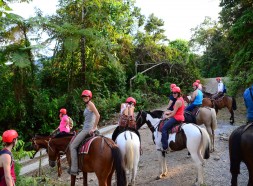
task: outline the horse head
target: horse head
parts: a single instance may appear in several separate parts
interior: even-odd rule
[[[137,115],[136,118],[136,129],[139,130],[143,125],[144,124],[146,123],[146,113],[145,115],[146,112],[142,110],[140,110]]]
[[[55,148],[55,146],[52,141],[51,138],[48,142],[48,156],[49,164],[51,167],[55,167],[57,158],[58,156],[58,154]]]

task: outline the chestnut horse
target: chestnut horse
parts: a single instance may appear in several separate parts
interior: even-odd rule
[[[95,172],[99,182],[99,186],[110,186],[113,173],[116,170],[117,185],[126,186],[126,174],[125,169],[123,163],[123,159],[120,150],[116,144],[110,139],[106,137],[102,136],[98,136],[98,137],[94,139],[90,145],[88,154],[78,154],[78,164],[79,168],[83,173],[83,185],[87,185],[87,172]],[[67,159],[70,166],[71,160],[69,147],[72,137],[65,137],[61,138],[52,138],[48,143],[48,149],[49,165],[54,168],[57,157],[58,153],[64,149],[66,153]],[[76,176],[71,174],[71,186],[75,185]]]
[[[31,139],[32,145],[33,150],[35,150],[35,153],[33,155],[32,159],[33,159],[37,152],[41,149],[46,149],[47,151],[48,145],[48,141],[52,138],[51,134],[50,136],[46,135],[34,135],[36,136]],[[62,154],[63,153],[58,153],[57,158],[57,167],[58,177],[61,177],[62,171],[61,166],[60,157]],[[74,135],[72,134],[71,134],[72,136]]]
[[[185,118],[185,123],[194,123],[198,125],[200,125],[204,124],[209,135],[211,140],[211,151],[212,153],[215,149],[214,145],[215,133],[214,131],[217,127],[217,122],[215,110],[213,108],[205,107],[201,107],[197,113],[196,120],[197,121],[193,121],[191,118],[187,117],[189,116],[189,113],[185,112],[184,114]],[[153,114],[159,118],[162,118],[163,114],[164,111],[160,110],[155,110],[151,112]]]
[[[178,151],[187,148],[192,158],[197,169],[197,176],[196,185],[203,184],[204,180],[203,176],[204,172],[203,166],[204,162],[204,159],[208,159],[210,156],[209,148],[210,146],[210,139],[208,134],[205,128],[203,128],[191,123],[186,124],[182,124],[180,132],[169,134],[168,144],[170,148],[175,151]],[[146,123],[155,137],[155,143],[157,151],[161,151],[158,155],[160,165],[159,176],[156,178],[161,178],[165,177],[168,173],[166,161],[165,153],[162,149],[161,136],[161,132],[157,129],[161,119],[156,116],[150,112],[144,111],[139,111],[139,112],[136,118],[137,128],[138,129],[142,127],[142,125]]]
[[[240,163],[243,162],[246,164],[249,174],[248,186],[253,186],[253,123],[245,125],[243,125],[239,127],[233,131],[229,138],[229,145],[230,165],[230,171],[232,176],[231,183],[232,186],[237,186],[237,179],[238,175],[240,172]]]

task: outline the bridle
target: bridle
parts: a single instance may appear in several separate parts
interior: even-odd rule
[[[143,114],[143,110],[141,110],[140,113],[139,117],[137,118],[136,123],[138,124],[139,119],[141,119],[141,124],[144,124],[143,121],[144,120],[142,114]],[[145,122],[151,131],[154,132],[155,131],[155,127],[149,122]]]

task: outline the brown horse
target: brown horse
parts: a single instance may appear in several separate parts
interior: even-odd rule
[[[117,185],[124,186],[126,185],[126,174],[125,169],[123,163],[123,159],[120,150],[116,144],[110,139],[103,136],[99,136],[95,139],[94,139],[90,146],[88,154],[78,154],[78,164],[79,168],[83,173],[83,185],[87,185],[87,172],[95,172],[99,182],[99,186],[110,186],[113,173],[116,169]],[[72,137],[66,137],[62,138],[56,138],[52,139],[48,142],[48,146],[49,166],[54,167],[59,151],[64,150],[66,153],[67,159],[70,165],[71,162],[69,146]],[[71,186],[75,185],[76,176],[71,175]]]
[[[202,106],[206,106],[214,108],[216,112],[217,115],[219,110],[226,107],[229,111],[231,115],[230,118],[230,122],[233,126],[234,122],[234,110],[238,109],[237,108],[236,101],[234,97],[228,96],[226,95],[219,98],[216,100],[211,99],[209,98],[205,98],[203,99]]]
[[[240,175],[240,163],[243,162],[246,164],[249,174],[248,186],[253,186],[253,134],[253,123],[250,124],[246,125],[244,125],[239,127],[233,131],[229,138],[229,145],[230,165],[230,171],[232,176],[231,183],[232,186],[237,186],[237,178],[239,173]]]
[[[36,136],[31,139],[32,144],[32,148],[36,151],[35,152],[32,158],[34,158],[35,154],[41,149],[47,149],[48,147],[48,142],[51,138],[51,136],[39,135],[34,135]],[[61,167],[60,156],[62,154],[58,153],[57,156],[57,165],[58,177],[61,177],[62,171]]]

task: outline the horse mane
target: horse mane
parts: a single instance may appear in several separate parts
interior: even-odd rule
[[[38,139],[47,137],[51,137],[50,136],[49,134],[35,134],[35,136],[34,137]]]
[[[145,111],[152,116],[154,118],[160,118],[157,113],[156,113],[149,111]]]

